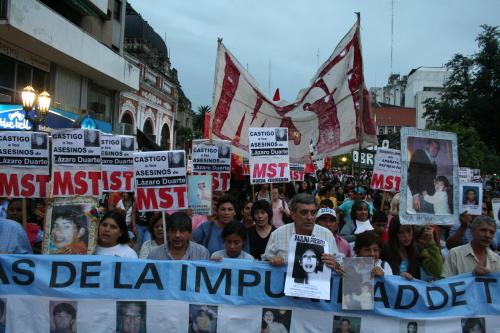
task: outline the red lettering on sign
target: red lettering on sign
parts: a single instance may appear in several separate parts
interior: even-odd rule
[[[103,176],[104,188],[105,191],[132,191],[133,185],[133,171],[114,171],[110,172],[104,171],[102,173]]]
[[[382,174],[373,173],[370,185],[371,188],[375,189],[390,190],[399,191],[401,178],[398,176],[394,176],[390,175],[386,177]]]
[[[54,184],[53,195],[56,196],[86,195],[99,196],[99,181],[102,177],[102,173],[98,171],[77,171],[73,175],[71,171],[65,170],[67,171],[54,171]],[[90,194],[88,192],[90,187]]]
[[[280,178],[284,177],[286,168],[288,164],[286,163],[263,163],[261,164],[254,164],[253,173],[253,177],[254,179],[265,178],[276,178],[277,174]],[[279,169],[279,173],[277,169],[277,167]]]
[[[176,208],[185,208],[186,206],[185,197],[187,193],[187,188],[184,186],[181,187],[165,188],[154,189],[156,188],[139,188],[136,190],[137,198],[137,209],[140,211],[163,210],[171,209]],[[173,204],[177,203],[177,205]]]

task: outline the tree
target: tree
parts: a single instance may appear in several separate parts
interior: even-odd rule
[[[484,163],[490,164],[491,160],[496,160],[500,154],[500,32],[497,27],[482,25],[483,30],[476,39],[478,43],[479,51],[471,56],[465,56],[457,53],[446,65],[451,74],[439,99],[429,99],[425,101],[426,112],[424,114],[437,128],[450,131],[457,131],[462,145],[461,149],[467,150],[467,154],[459,151],[464,160],[460,160],[461,166],[471,166],[476,165],[485,171],[485,164],[479,164],[468,157],[478,155],[480,151],[486,154]],[[493,171],[496,166],[492,166],[488,171]],[[465,159],[469,165],[464,165]]]
[[[193,125],[196,130],[201,130],[199,131],[203,132],[205,115],[208,111],[209,114],[211,111],[211,107],[207,105],[203,105],[199,106],[197,111],[194,116],[193,121]]]

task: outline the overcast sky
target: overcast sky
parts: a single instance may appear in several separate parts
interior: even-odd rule
[[[391,70],[391,0],[346,0],[342,1],[326,0],[128,0],[161,37],[166,37],[172,65],[178,70],[180,81],[186,95],[192,102],[194,111],[200,105],[211,105],[217,41],[217,37],[222,37],[225,45],[259,83],[265,93],[269,90],[269,64],[271,60],[271,96],[279,86],[282,99],[294,101],[300,89],[307,86],[321,63],[326,60],[340,40],[355,22],[355,11],[361,12],[361,31],[365,78],[368,87],[385,85]],[[500,0],[394,0],[394,32],[392,72],[407,75],[411,69],[423,66],[442,66],[456,53],[470,55],[477,50],[476,37],[480,31],[480,24],[500,25]]]

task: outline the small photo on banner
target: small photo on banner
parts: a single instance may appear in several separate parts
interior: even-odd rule
[[[218,306],[207,305],[189,304],[189,333],[198,333],[202,332],[209,333],[217,333]]]
[[[189,175],[188,178],[188,207],[193,210],[193,214],[205,215],[209,216],[213,213],[211,212],[212,204],[212,176],[208,175]]]
[[[323,253],[328,253],[328,243],[323,240],[311,236],[299,235],[293,235],[291,239],[289,253],[294,255],[288,255],[288,262],[284,293],[288,296],[330,300],[330,283],[331,271],[324,263],[321,258]]]
[[[466,211],[471,215],[482,215],[482,193],[483,195],[482,183],[476,183],[470,182],[468,183],[460,183],[460,206],[459,208],[461,214]]]
[[[288,128],[249,128],[249,148],[250,176],[251,184],[276,183],[284,183],[290,181],[289,150],[288,147]]]
[[[426,332],[425,321],[419,320],[401,320],[400,323],[400,333],[424,333]]]
[[[399,215],[402,224],[428,224],[451,225],[457,221],[459,212],[459,189],[457,139],[456,134],[452,133],[433,131],[423,131],[404,127],[401,132],[401,163],[402,177]]]
[[[50,178],[49,166],[48,133],[25,132],[13,131],[0,131],[0,197],[17,198],[45,198],[49,192],[48,186]]]
[[[374,266],[373,258],[369,257],[353,257],[349,258],[344,258],[344,269],[345,273],[342,280],[342,310],[372,310],[374,307],[374,295],[373,291],[374,287],[374,280],[371,276],[371,272]]]
[[[96,246],[99,217],[97,208],[98,204],[97,198],[88,197],[76,197],[71,199],[67,198],[56,198],[48,203],[45,219],[44,229],[43,254],[93,254]]]
[[[142,333],[146,333],[146,321],[147,315],[146,310],[146,302],[142,301],[117,301],[116,304],[116,332],[127,332]]]
[[[49,311],[51,332],[65,332],[78,333],[77,328],[77,302],[73,301],[65,301],[55,300],[49,302]]]
[[[262,319],[261,332],[275,332],[286,333],[291,332],[291,323],[292,311],[285,309],[263,308],[262,311]]]
[[[105,192],[130,192],[134,191],[133,153],[137,148],[137,143],[134,136],[113,135],[101,134],[101,158],[102,162],[103,190]]]
[[[487,329],[484,317],[477,317],[473,318],[462,318],[461,321],[462,333],[485,333],[490,331]],[[492,329],[491,326],[490,329]]]
[[[349,316],[334,316],[333,323],[333,329],[332,333],[361,333],[361,322],[362,318],[361,317]]]

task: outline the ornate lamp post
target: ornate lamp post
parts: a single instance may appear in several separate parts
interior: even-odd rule
[[[44,123],[51,103],[51,98],[48,92],[44,91],[37,96],[36,91],[30,86],[28,86],[23,89],[22,94],[22,98],[23,108],[25,112],[25,118],[31,122],[33,131],[39,131],[39,125]],[[31,116],[31,112],[33,111],[33,107],[35,112],[33,116]],[[35,104],[35,100],[37,100],[38,104]]]

